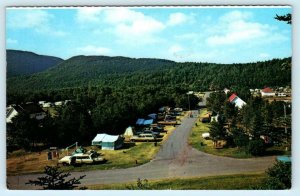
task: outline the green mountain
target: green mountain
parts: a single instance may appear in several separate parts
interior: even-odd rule
[[[99,56],[76,56],[62,62],[58,65],[39,73],[26,76],[15,77],[7,79],[7,86],[8,92],[32,91],[33,88],[36,91],[81,87],[96,86],[124,87],[141,86],[159,86],[170,87],[179,86],[182,88],[198,90],[219,89],[226,87],[232,87],[255,88],[267,86],[282,86],[291,84],[291,58],[279,59],[274,59],[269,61],[240,64],[225,64],[203,63],[179,63],[167,60],[160,59],[115,57]]]
[[[40,72],[54,66],[63,61],[62,59],[55,57],[51,56],[39,55],[31,52],[15,50],[6,50],[7,58],[7,78],[15,76],[30,74]]]

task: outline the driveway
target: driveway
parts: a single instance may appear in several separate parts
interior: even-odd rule
[[[177,127],[169,137],[167,141],[163,143],[162,147],[153,160],[146,164],[131,168],[124,169],[104,170],[80,172],[72,172],[72,177],[77,177],[81,175],[87,175],[82,181],[82,185],[102,184],[121,183],[136,181],[138,178],[151,180],[152,179],[159,179],[175,177],[195,177],[219,175],[244,173],[253,172],[263,172],[274,163],[274,157],[266,157],[247,159],[238,159],[216,156],[204,153],[197,150],[188,145],[187,140],[191,130],[196,121],[198,112],[192,110],[193,118],[188,117],[183,120],[180,126]],[[33,175],[11,176],[7,178],[11,189],[32,189],[37,188],[24,184],[30,179],[35,179],[42,174],[37,174]]]

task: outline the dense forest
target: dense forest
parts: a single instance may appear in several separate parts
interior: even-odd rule
[[[17,143],[21,145],[37,142],[42,142],[54,145],[65,145],[77,141],[84,143],[89,143],[96,133],[103,132],[114,134],[122,134],[127,126],[134,125],[137,118],[145,117],[150,113],[157,112],[158,108],[165,105],[188,108],[188,98],[186,93],[191,90],[197,91],[218,90],[225,87],[233,89],[237,93],[242,94],[250,88],[261,88],[265,86],[283,86],[291,84],[291,58],[277,59],[263,62],[240,64],[187,63],[181,63],[160,59],[137,59],[122,57],[90,56],[76,56],[62,62],[42,72],[24,76],[7,78],[7,104],[18,104],[27,102],[72,100],[71,104],[57,108],[58,116],[54,118],[49,115],[43,121],[43,126],[26,118],[26,116],[19,115],[14,121],[18,126],[10,129],[7,136],[14,135],[14,140],[20,139],[20,141],[10,141],[10,143]],[[189,95],[191,108],[195,107],[198,101],[195,96]],[[35,134],[30,134],[35,130]]]
[[[257,88],[261,88],[267,86],[290,85],[291,79],[291,58],[279,59],[275,59],[268,61],[254,63],[240,64],[224,64],[202,63],[178,63],[170,61],[157,59],[136,59],[121,57],[89,56],[76,56],[65,61],[56,66],[45,71],[27,76],[8,78],[7,83],[7,87],[8,93],[17,93],[21,91],[40,91],[52,89],[72,88],[94,86],[106,86],[117,87],[132,86],[159,85],[171,87],[175,85],[179,85],[191,90],[217,90],[225,87],[230,88],[234,87]]]
[[[7,77],[11,77],[15,76],[26,75],[43,71],[48,69],[49,68],[54,66],[63,61],[62,59],[55,57],[51,56],[39,55],[31,52],[15,50],[6,50],[7,60]]]

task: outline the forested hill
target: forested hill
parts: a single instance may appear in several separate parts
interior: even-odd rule
[[[7,85],[8,92],[14,92],[38,90],[52,90],[66,88],[94,86],[127,87],[138,86],[158,86],[162,85],[168,87],[181,86],[179,87],[194,90],[212,90],[227,87],[261,88],[265,86],[282,86],[291,84],[291,58],[277,59],[262,62],[241,64],[224,64],[202,63],[178,63],[171,61],[159,59],[148,59],[144,58],[138,59],[122,57],[90,56],[77,56],[69,59],[52,68],[45,71],[27,76],[9,78]]]
[[[54,66],[63,61],[62,59],[55,57],[51,56],[39,55],[31,52],[15,50],[6,50],[7,59],[7,77],[17,76],[22,75],[35,73],[43,71],[49,68]]]

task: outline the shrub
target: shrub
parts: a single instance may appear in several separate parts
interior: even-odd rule
[[[264,142],[262,140],[258,139],[259,140],[253,140],[249,141],[248,147],[248,151],[250,154],[255,156],[264,154],[265,150]]]

